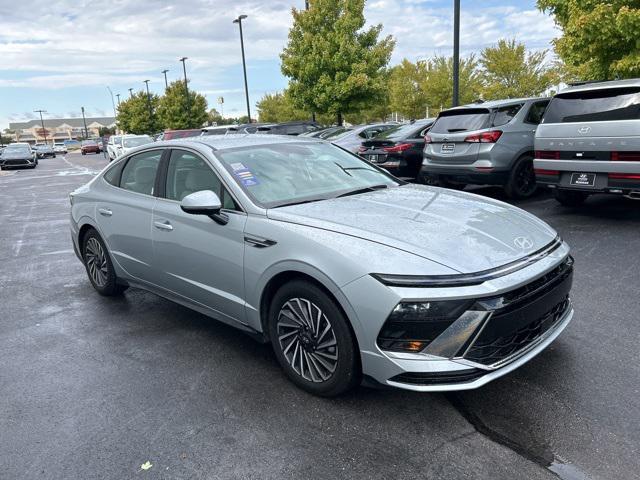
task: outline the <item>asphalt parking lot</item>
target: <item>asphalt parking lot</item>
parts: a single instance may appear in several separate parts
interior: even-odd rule
[[[68,192],[87,181],[107,163],[102,156],[71,154],[41,161],[37,170],[0,171],[0,479],[53,478],[362,478],[623,479],[640,478],[640,324],[638,320],[640,276],[640,202],[605,196],[592,198],[580,209],[565,209],[544,193],[519,205],[550,223],[571,246],[576,263],[573,297],[576,313],[572,323],[553,345],[527,365],[481,389],[459,394],[426,394],[360,388],[338,399],[319,399],[297,389],[281,373],[269,346],[258,344],[240,332],[149,293],[131,289],[118,299],[100,297],[90,286],[83,267],[73,253],[68,230]],[[503,198],[498,189],[478,188],[477,193]]]

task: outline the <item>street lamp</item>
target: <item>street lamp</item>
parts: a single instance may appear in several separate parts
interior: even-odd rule
[[[105,87],[107,88],[109,92],[111,97],[112,105],[114,113],[114,117],[117,117],[117,114],[115,105],[112,91],[109,86]]]
[[[183,57],[178,60],[183,63],[184,80],[186,99],[186,109],[187,117],[190,109],[189,91],[188,88],[186,69],[186,63],[185,63],[188,58],[189,57]]]
[[[460,39],[460,0],[454,0],[454,38],[453,61],[453,87],[452,106],[455,107],[459,105],[459,61]]]
[[[85,132],[85,139],[88,139],[88,132],[86,123],[85,112],[85,108],[81,106],[81,110],[83,119],[84,128]]]
[[[44,139],[45,144],[47,143],[46,130],[44,124],[42,115],[43,113],[47,113],[47,111],[45,110],[39,109],[41,110],[34,110],[35,113],[39,113],[40,117],[41,123]]]
[[[120,106],[120,94],[118,94],[120,93],[116,94],[118,107]]]
[[[165,84],[165,89],[167,89],[168,88],[167,73],[170,70],[166,69],[161,72],[164,74]]]
[[[133,88],[129,88],[128,90],[130,94],[130,98],[134,97],[133,96],[133,92],[132,94],[133,91]]]
[[[152,121],[152,116],[153,116],[151,103],[150,98],[150,94],[148,84],[150,80],[145,80],[144,82],[146,85],[147,97],[147,101],[149,113],[149,117],[150,125],[151,127]]]
[[[232,22],[237,23],[239,27],[241,46],[242,60],[243,66],[244,80],[245,92],[247,111],[248,123],[251,123],[250,107],[249,100],[247,78],[246,65],[243,39],[242,20],[247,18],[247,15],[241,15]]]

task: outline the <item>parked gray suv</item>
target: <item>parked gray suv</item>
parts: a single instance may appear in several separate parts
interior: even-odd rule
[[[461,187],[467,184],[502,185],[511,198],[525,198],[531,196],[537,189],[533,170],[534,136],[536,129],[549,102],[548,98],[529,98],[491,101],[458,107],[441,112],[426,138],[421,178],[427,183],[438,183],[442,186]]]
[[[536,149],[535,170],[538,183],[553,188],[557,200],[563,204],[573,206],[580,204],[592,193],[623,194],[633,198],[640,198],[640,78],[630,80],[574,84],[556,95],[552,100],[537,131],[535,142]]]

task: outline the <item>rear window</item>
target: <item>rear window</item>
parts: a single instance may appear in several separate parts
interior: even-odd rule
[[[558,95],[552,99],[544,115],[542,123],[592,122],[640,119],[640,87],[632,88],[618,88],[580,92],[571,92]]]
[[[488,127],[491,115],[489,109],[473,109],[465,108],[463,109],[451,110],[442,112],[435,122],[431,130],[432,133],[443,134],[470,131],[483,129]]]
[[[382,139],[397,140],[411,138],[419,138],[422,131],[428,127],[429,123],[414,123],[412,124],[399,125],[392,128],[381,133],[374,138],[378,139]]]

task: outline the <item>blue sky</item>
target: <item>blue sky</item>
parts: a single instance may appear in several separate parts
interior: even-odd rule
[[[191,87],[206,95],[210,107],[219,108],[217,97],[224,96],[224,116],[238,116],[245,112],[238,28],[231,21],[241,13],[249,16],[243,23],[247,58],[250,98],[253,112],[255,103],[264,93],[278,91],[286,87],[286,79],[281,76],[278,55],[285,43],[291,22],[291,7],[303,8],[305,0],[260,0],[184,0],[179,2],[128,0],[97,1],[89,0],[26,0],[19,2],[0,0],[0,129],[6,128],[9,122],[35,118],[34,109],[46,109],[48,117],[79,116],[82,105],[90,116],[114,115],[108,87],[123,98],[128,95],[128,88],[143,89],[143,80],[149,79],[152,92],[161,93],[164,85],[162,69],[169,69],[169,79],[182,78],[182,66],[177,59],[187,55],[187,70]],[[391,34],[398,40],[391,64],[405,57],[414,60],[437,54],[450,55],[452,47],[452,0],[368,0],[365,9],[366,20],[372,24],[383,23],[383,35]],[[534,0],[522,0],[509,2],[461,0],[462,8],[461,44],[464,56],[476,52],[502,38],[515,37],[533,50],[549,49],[551,40],[558,34],[551,18],[536,10]]]

